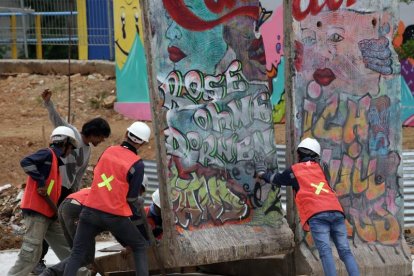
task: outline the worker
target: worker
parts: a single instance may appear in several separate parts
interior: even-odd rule
[[[59,220],[62,226],[65,237],[71,249],[73,246],[73,240],[75,236],[77,226],[82,208],[91,190],[90,188],[84,188],[76,192],[71,194],[63,201],[58,210]],[[68,258],[59,263],[45,269],[39,276],[58,276],[63,275],[64,270],[68,260]],[[85,266],[93,263],[95,254],[95,244],[87,253],[84,261],[81,266]],[[144,173],[144,178],[141,186],[140,193],[140,197],[144,193],[148,184],[148,178]],[[79,270],[77,275],[79,276]],[[115,237],[117,240],[119,239]]]
[[[147,215],[147,220],[152,229],[152,232],[154,236],[157,240],[161,240],[163,231],[162,222],[161,209],[161,205],[159,193],[159,189],[157,189],[152,195],[152,202],[148,207],[144,207]]]
[[[144,177],[144,162],[137,154],[140,148],[149,142],[151,131],[148,125],[142,122],[134,122],[127,130],[121,145],[108,147],[102,154],[95,168],[91,189],[80,215],[80,219],[77,228],[71,255],[65,268],[64,276],[75,276],[77,271],[85,260],[87,252],[94,246],[94,238],[103,231],[110,231],[123,244],[130,247],[133,253],[135,263],[136,275],[148,275],[148,269],[146,249],[148,243],[137,228],[133,224],[129,218],[132,214],[132,210],[140,210],[136,205],[139,201],[139,193]]]
[[[61,190],[61,178],[59,174],[59,166],[64,164],[61,159],[69,155],[74,148],[77,148],[78,142],[72,129],[64,126],[61,126],[54,129],[51,135],[51,142],[49,148],[41,149],[34,153],[22,159],[20,163],[24,171],[28,176],[26,183],[25,191],[21,203],[21,207],[26,228],[21,248],[17,259],[14,265],[8,272],[8,276],[26,276],[31,272],[38,262],[42,251],[42,240],[46,239],[60,260],[69,256],[70,251],[60,225],[57,220],[57,205]]]
[[[67,195],[80,189],[82,178],[87,168],[91,153],[91,149],[90,145],[96,146],[110,136],[111,131],[108,122],[102,118],[95,118],[85,123],[80,133],[76,127],[66,122],[59,114],[56,110],[51,99],[52,93],[48,88],[42,92],[42,97],[44,104],[48,111],[50,120],[55,127],[62,126],[66,126],[70,128],[74,131],[76,137],[79,142],[79,147],[70,154],[64,159],[65,166],[61,168],[62,184],[62,192],[58,203],[60,204]],[[48,250],[48,244],[43,240],[43,247],[42,256],[32,273],[38,275],[46,268],[44,258]]]
[[[330,186],[328,180],[330,179],[327,164],[323,163],[321,166],[320,159],[321,147],[318,141],[312,138],[306,138],[299,143],[297,150],[298,158],[299,162],[293,165],[281,173],[275,173],[268,171],[264,162],[259,162],[256,166],[256,172],[258,176],[266,182],[278,186],[291,186],[294,191],[296,206],[299,214],[300,222],[304,231],[310,231],[320,256],[324,273],[329,276],[336,275],[336,269],[331,247],[330,238],[333,240],[341,260],[344,262],[347,271],[350,276],[355,276],[359,275],[359,269],[349,245],[345,223],[345,216],[341,205],[334,191]]]

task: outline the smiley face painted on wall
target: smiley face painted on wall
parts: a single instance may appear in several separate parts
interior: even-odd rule
[[[122,69],[128,58],[130,50],[135,40],[137,35],[141,36],[142,24],[141,16],[141,12],[138,0],[119,0],[114,2],[114,25],[115,47],[116,62],[119,69]]]

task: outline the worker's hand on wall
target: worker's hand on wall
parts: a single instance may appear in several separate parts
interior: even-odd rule
[[[260,160],[261,161],[257,161],[255,164],[256,177],[260,177],[259,178],[266,173],[267,169],[267,168],[264,161]]]

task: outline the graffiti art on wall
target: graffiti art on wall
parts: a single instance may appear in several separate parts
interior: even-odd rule
[[[280,123],[284,122],[285,118],[284,86],[284,72],[283,31],[283,4],[277,1],[272,1],[273,5],[268,7],[264,6],[264,7],[269,15],[269,19],[264,22],[260,28],[260,34],[262,35],[266,54],[266,68],[268,77],[272,80],[271,85],[272,95],[271,100],[273,107],[273,121],[276,123]]]
[[[330,165],[331,185],[335,189],[347,216],[349,231],[355,241],[393,246],[397,247],[401,243],[403,198],[399,181],[401,177],[399,168],[401,161],[401,133],[400,124],[395,124],[400,119],[399,102],[399,64],[391,43],[395,26],[392,16],[385,11],[352,10],[355,1],[327,1],[324,9],[311,1],[306,9],[301,5],[293,6],[293,15],[295,19],[295,62],[296,75],[294,79],[295,103],[295,125],[298,141],[305,137],[314,137],[320,141],[323,149],[322,159]]]
[[[409,4],[401,3],[400,6],[401,20],[399,24],[397,33],[393,41],[394,46],[400,58],[401,68],[401,84],[402,106],[401,118],[404,126],[414,126],[414,18],[411,16],[414,12],[414,3]]]
[[[168,179],[175,216],[176,226],[179,231],[213,227],[225,224],[276,225],[282,221],[283,215],[278,189],[272,189],[269,184],[262,186],[254,180],[255,161],[265,159],[270,168],[277,169],[276,153],[269,88],[266,73],[266,62],[263,45],[263,40],[258,31],[265,15],[257,0],[237,1],[164,0],[151,3],[155,13],[163,16],[152,17],[151,24],[155,32],[153,42],[154,48],[159,51],[156,55],[157,78],[159,82],[159,95],[162,105],[159,111],[165,115],[165,125],[164,132],[168,161]]]
[[[142,39],[142,24],[140,7],[138,0],[120,0],[114,2],[114,30],[116,69],[116,78],[117,102],[114,109],[122,114],[134,119],[149,120],[151,116],[149,105],[148,82],[147,77],[146,62]]]

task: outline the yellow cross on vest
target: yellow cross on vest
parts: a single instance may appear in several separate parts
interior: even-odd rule
[[[112,190],[112,185],[111,187],[110,183],[114,178],[114,176],[113,175],[108,178],[107,178],[105,174],[102,174],[101,177],[103,180],[103,182],[99,183],[98,186],[100,188],[106,186],[109,192],[110,191]]]
[[[311,186],[316,188],[315,193],[315,194],[319,195],[321,191],[323,191],[327,193],[329,193],[329,190],[323,188],[323,187],[325,184],[324,182],[320,182],[319,185],[318,185],[311,183]]]

